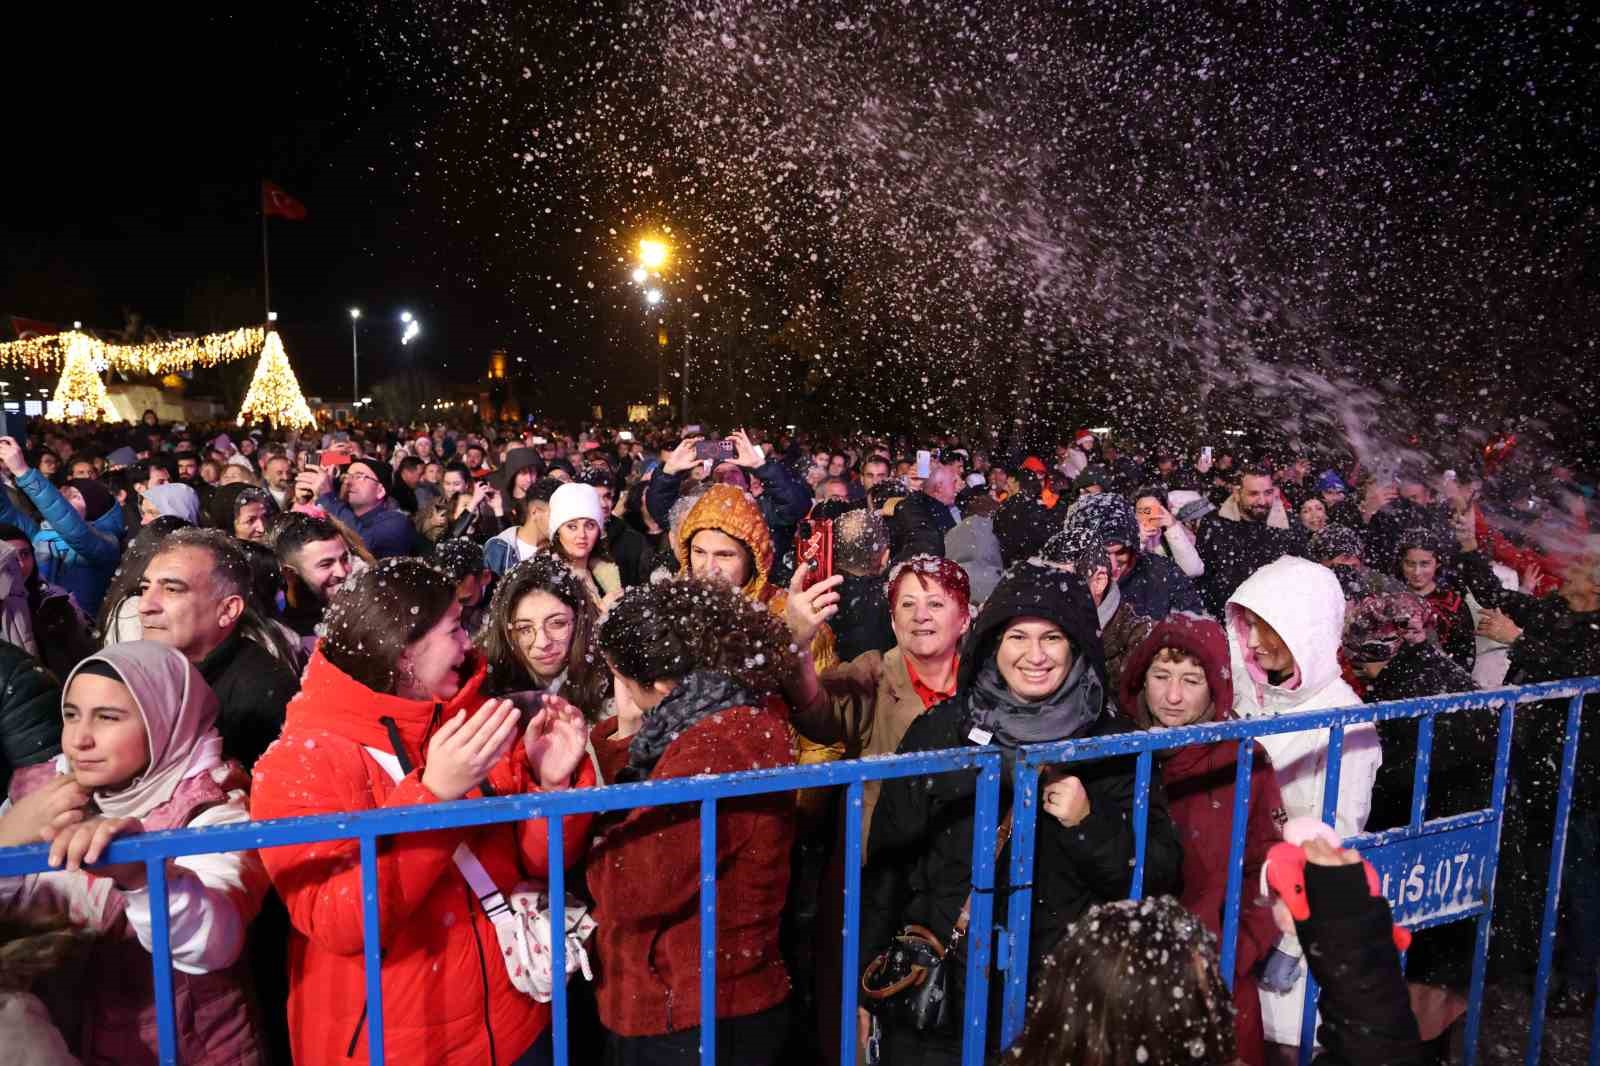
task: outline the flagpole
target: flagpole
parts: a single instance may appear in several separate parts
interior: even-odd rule
[[[268,226],[267,213],[265,209],[265,196],[258,179],[257,197],[261,216],[262,236],[263,272],[264,301],[266,314],[270,316],[270,273],[268,249]]]

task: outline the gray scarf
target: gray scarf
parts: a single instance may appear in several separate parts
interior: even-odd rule
[[[1114,579],[1108,583],[1107,590],[1102,601],[1097,605],[1098,627],[1102,633],[1114,616],[1121,602],[1119,586]]]
[[[619,782],[645,779],[670,745],[686,730],[710,714],[733,706],[758,706],[758,699],[732,678],[724,674],[707,671],[701,671],[688,674],[675,689],[653,708],[645,713],[640,729],[630,741],[628,765],[617,778]]]
[[[1052,695],[1038,703],[1021,700],[1009,690],[992,658],[981,668],[968,706],[973,724],[986,731],[1004,748],[1014,748],[1019,745],[1063,740],[1076,736],[1100,717],[1104,704],[1102,682],[1082,656],[1076,658],[1066,678]]]

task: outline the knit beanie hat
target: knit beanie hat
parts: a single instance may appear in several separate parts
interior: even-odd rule
[[[552,534],[567,522],[586,518],[593,520],[601,529],[606,524],[598,493],[592,486],[579,483],[567,483],[556,490],[550,498],[549,528]]]
[[[999,546],[1003,563],[1007,568],[1034,555],[1057,529],[1055,513],[1037,500],[1024,494],[1018,494],[1007,500],[996,513],[992,521],[993,531]]]
[[[1345,526],[1337,524],[1330,524],[1310,538],[1308,549],[1310,556],[1314,561],[1321,562],[1342,556],[1362,557],[1363,551],[1362,539],[1356,531]]]
[[[386,497],[393,494],[393,471],[391,466],[383,460],[362,456],[353,461],[369,468],[384,489]]]
[[[1092,528],[1086,525],[1077,525],[1061,530],[1048,539],[1039,552],[1040,557],[1050,563],[1071,566],[1074,572],[1086,579],[1101,569],[1110,570],[1110,563],[1105,543]]]
[[[1111,482],[1111,473],[1108,467],[1099,463],[1091,463],[1082,470],[1073,483],[1073,489],[1079,492],[1091,485],[1098,485],[1103,489]]]
[[[85,520],[91,522],[102,516],[116,504],[115,499],[107,487],[96,479],[69,479],[64,485],[78,489],[85,502]]]
[[[1083,527],[1094,534],[1105,544],[1118,544],[1135,549],[1139,547],[1141,539],[1134,507],[1131,502],[1119,494],[1105,492],[1080,497],[1069,507],[1065,521],[1065,528]]]

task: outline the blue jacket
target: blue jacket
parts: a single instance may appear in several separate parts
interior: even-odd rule
[[[1141,552],[1132,568],[1117,582],[1123,600],[1131,604],[1135,613],[1156,620],[1164,619],[1172,610],[1204,615],[1205,607],[1198,589],[1188,576],[1167,557],[1148,552]]]
[[[317,506],[355,530],[373,556],[379,559],[411,555],[414,540],[412,523],[405,513],[394,507],[392,501],[386,499],[364,515],[358,517],[348,504],[332,494],[325,494],[317,500]]]
[[[18,487],[27,495],[44,519],[42,525],[13,505],[9,496],[0,491],[0,520],[22,529],[32,540],[39,572],[46,581],[58,584],[74,596],[79,607],[90,617],[96,616],[107,586],[120,561],[124,528],[122,508],[114,505],[92,522],[86,522],[48,479],[32,467],[17,479]]]

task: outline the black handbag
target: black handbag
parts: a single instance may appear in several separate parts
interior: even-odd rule
[[[950,1005],[954,988],[951,976],[953,953],[968,929],[972,896],[969,892],[947,944],[942,944],[937,936],[925,927],[909,923],[895,936],[889,947],[864,969],[860,985],[863,1007],[894,1027],[928,1033],[947,1034],[954,1030],[958,1009]],[[997,862],[1009,836],[1012,818],[1009,811],[998,826],[995,849]]]

